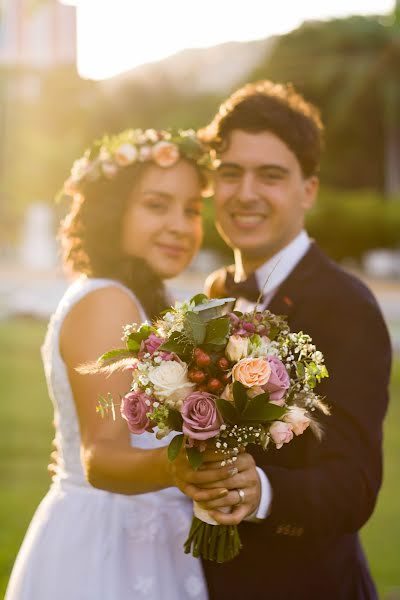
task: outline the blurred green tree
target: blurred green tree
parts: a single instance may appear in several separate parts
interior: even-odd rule
[[[384,17],[371,17],[355,16],[323,22],[307,22],[297,29],[279,38],[272,52],[253,74],[253,79],[270,78],[274,80],[292,82],[308,99],[320,106],[327,129],[326,134],[327,148],[323,165],[324,180],[329,184],[344,187],[369,187],[385,192],[389,197],[400,192],[400,11],[398,0],[394,12]]]

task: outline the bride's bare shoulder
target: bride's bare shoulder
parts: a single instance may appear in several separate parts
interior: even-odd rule
[[[122,288],[111,284],[111,285],[90,291],[84,296],[70,309],[63,322],[60,334],[60,346],[61,352],[64,357],[71,355],[78,359],[81,353],[86,361],[86,355],[95,352],[102,352],[116,346],[121,346],[122,327],[128,323],[141,323],[140,309],[133,296]]]

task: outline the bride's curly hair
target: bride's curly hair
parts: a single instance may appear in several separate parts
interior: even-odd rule
[[[59,235],[64,266],[75,273],[85,274],[91,277],[108,278],[121,282],[134,292],[150,319],[169,306],[164,283],[143,259],[126,255],[121,248],[122,221],[130,200],[134,183],[145,171],[147,164],[134,164],[123,169],[110,181],[104,177],[85,186],[84,190],[74,196],[70,210],[60,226]]]

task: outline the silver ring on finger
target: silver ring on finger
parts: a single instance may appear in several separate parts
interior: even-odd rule
[[[243,489],[237,488],[236,491],[238,492],[239,496],[239,500],[237,504],[239,505],[240,504],[244,503],[245,499],[245,494]]]

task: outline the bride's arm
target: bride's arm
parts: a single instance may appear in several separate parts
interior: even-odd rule
[[[81,455],[86,477],[91,485],[113,492],[127,494],[139,494],[164,488],[174,484],[170,471],[165,447],[148,450],[131,447],[129,433],[126,422],[120,417],[118,409],[115,422],[109,415],[102,419],[96,411],[96,405],[100,396],[106,396],[110,392],[116,404],[120,402],[120,397],[129,390],[131,379],[130,372],[118,372],[109,377],[102,375],[81,375],[76,370],[77,366],[95,360],[107,350],[123,346],[121,340],[123,324],[141,321],[138,309],[132,299],[121,288],[109,287],[92,292],[82,299],[70,312],[66,318],[62,328],[60,340],[60,350],[68,369],[68,373],[78,415],[81,435]]]

